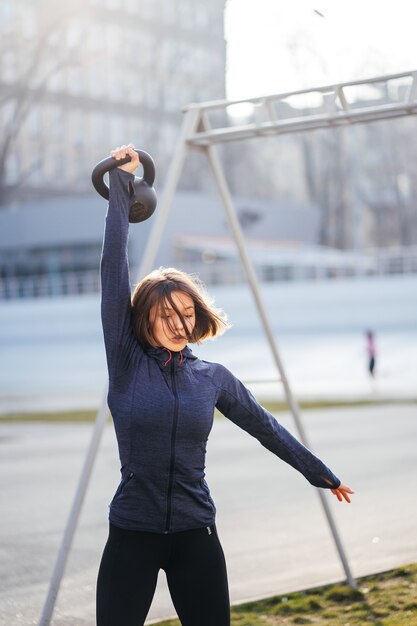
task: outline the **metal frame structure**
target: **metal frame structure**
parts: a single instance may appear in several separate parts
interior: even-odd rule
[[[310,448],[303,426],[298,405],[291,390],[280,356],[277,344],[260,293],[256,276],[247,252],[243,234],[215,145],[231,141],[322,129],[396,118],[417,114],[417,70],[403,73],[268,96],[234,101],[225,100],[185,106],[180,136],[167,174],[167,178],[155,221],[145,250],[139,272],[140,278],[152,270],[163,232],[188,151],[194,149],[205,152],[215,180],[252,294],[283,386],[287,403],[292,414],[301,442]],[[55,603],[104,426],[109,416],[105,396],[99,410],[77,489],[67,522],[39,625],[46,626],[50,624]],[[335,522],[323,490],[317,492],[349,585],[356,586]],[[229,114],[243,104],[251,113],[251,120],[239,123]]]
[[[199,110],[201,116],[216,116],[217,122],[209,128],[197,127],[187,138],[188,145],[205,147],[213,144],[252,138],[292,133],[325,128],[333,128],[353,124],[392,119],[417,113],[417,71],[401,73],[295,91],[242,100],[229,101],[225,100],[190,105],[185,108],[186,112],[194,108]],[[228,112],[238,112],[239,107],[253,110],[250,121],[231,123],[232,116],[227,117]]]

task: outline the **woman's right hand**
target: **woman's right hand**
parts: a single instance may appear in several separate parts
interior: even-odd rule
[[[115,149],[111,151],[111,156],[117,160],[123,159],[127,156],[131,156],[131,161],[122,165],[118,166],[118,168],[133,174],[136,170],[140,164],[139,156],[135,150],[133,144],[124,145]]]

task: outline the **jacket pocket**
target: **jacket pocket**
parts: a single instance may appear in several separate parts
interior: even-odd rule
[[[128,472],[124,478],[123,477],[118,487],[114,496],[113,500],[123,495],[123,492],[128,484],[135,476],[133,472]]]
[[[203,477],[200,481],[200,486],[204,493],[207,502],[215,513],[216,509],[213,499],[211,497],[209,488],[204,478]]]

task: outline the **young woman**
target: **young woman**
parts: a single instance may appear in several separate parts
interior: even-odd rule
[[[131,295],[127,255],[129,186],[140,161],[131,144],[116,149],[111,154],[116,160],[130,155],[131,162],[110,171],[110,195],[101,265],[102,287],[102,319],[109,376],[108,404],[113,417],[121,462],[121,481],[110,505],[110,528],[99,571],[97,587],[97,626],[139,626],[144,624],[154,594],[159,569],[165,570],[170,593],[182,626],[230,626],[229,598],[225,561],[215,524],[215,506],[204,478],[206,444],[212,425],[215,408],[256,438],[269,450],[301,472],[312,485],[333,490],[339,501],[350,501],[351,489],[345,485],[316,457],[279,424],[254,398],[248,390],[223,366],[197,359],[187,345],[218,335],[228,327],[226,319],[188,275],[175,269],[160,269],[143,278]]]

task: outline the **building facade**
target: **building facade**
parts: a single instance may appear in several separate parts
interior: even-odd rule
[[[74,0],[70,3],[59,3],[54,0],[2,0],[0,7],[1,52],[0,79],[1,102],[0,111],[1,144],[0,171],[1,202],[9,204],[24,199],[71,193],[76,194],[90,189],[91,165],[109,155],[109,150],[123,142],[132,142],[151,153],[158,164],[158,176],[163,178],[172,153],[181,120],[181,107],[191,102],[225,97],[225,79],[224,0]],[[198,170],[183,180],[183,185],[199,188]]]
[[[0,13],[0,298],[94,291],[98,289],[97,267],[99,262],[105,204],[92,189],[90,176],[94,165],[122,142],[131,142],[152,154],[156,164],[156,191],[160,193],[179,132],[184,104],[225,98],[226,48],[224,36],[224,0],[74,0],[66,4],[50,0],[1,0]],[[409,138],[415,129],[416,117],[405,120],[284,137],[239,142],[222,147],[225,172],[234,195],[248,198],[237,210],[246,235],[259,241],[251,246],[258,262],[260,280],[285,280],[294,278],[416,271],[415,246],[417,235],[415,171],[417,152]],[[214,184],[203,155],[196,152],[187,160],[181,179],[170,240],[164,246],[171,254],[160,263],[182,263],[185,269],[198,270],[207,282],[242,280],[240,269],[230,250],[225,254],[221,238],[226,230],[224,218],[215,218],[211,200]],[[330,256],[321,249],[305,262],[300,258],[308,252],[303,246],[294,252],[301,260],[278,250],[282,239],[361,253],[370,247],[391,247],[383,261],[353,260],[349,255]],[[133,263],[138,265],[147,223],[131,250]],[[282,102],[284,116],[300,116],[300,110]],[[259,201],[272,202],[273,209],[260,209]],[[191,221],[197,213],[201,230],[195,229]],[[273,237],[277,255],[264,241]],[[217,237],[201,244],[199,237]],[[291,211],[282,211],[281,206],[292,206]]]

